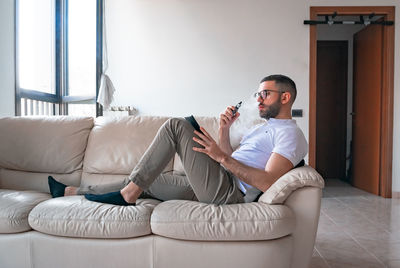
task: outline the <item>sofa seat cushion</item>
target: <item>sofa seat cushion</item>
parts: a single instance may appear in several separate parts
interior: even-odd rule
[[[151,226],[153,233],[159,235],[171,238],[188,240],[221,241],[265,240],[274,239],[288,235],[293,232],[295,225],[295,219],[294,214],[290,208],[284,205],[269,205],[255,202],[251,203],[239,204],[221,205],[207,204],[193,201],[171,200],[162,203],[155,208],[151,217]]]
[[[154,207],[160,202],[152,199],[139,199],[136,206],[119,206],[94,202],[88,200],[81,196],[70,196],[66,197],[55,198],[42,203],[35,207],[29,215],[29,223],[33,229],[46,234],[69,237],[92,238],[130,238],[151,234],[150,221],[150,216]]]
[[[28,222],[28,216],[31,210],[39,203],[51,198],[50,194],[41,193],[30,191],[20,191],[8,190],[0,189],[0,233],[15,233],[27,231],[31,229]]]

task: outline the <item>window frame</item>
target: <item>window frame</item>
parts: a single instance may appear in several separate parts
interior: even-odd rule
[[[101,76],[103,67],[102,65],[103,45],[103,0],[96,0],[96,26],[96,91],[94,95],[88,96],[72,96],[68,95],[68,8],[68,0],[55,0],[55,64],[55,94],[48,93],[33,89],[21,88],[19,80],[19,42],[18,38],[19,30],[19,0],[16,0],[14,8],[15,18],[15,26],[14,30],[15,36],[15,90],[15,116],[21,116],[21,99],[24,98],[32,100],[51,103],[53,107],[53,115],[68,115],[68,104],[95,104],[96,110],[96,117],[101,116],[103,112],[102,106],[96,101],[98,96]],[[58,103],[58,111],[55,109]]]

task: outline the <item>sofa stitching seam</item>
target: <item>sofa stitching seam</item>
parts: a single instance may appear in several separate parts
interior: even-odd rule
[[[208,221],[198,221],[200,220],[192,221],[151,221],[153,223],[168,223],[166,224],[173,223],[225,223],[238,222],[242,223],[253,222],[265,222],[265,223],[273,221],[279,221],[286,220],[295,219],[295,217],[287,217],[289,218],[279,219],[260,220],[230,220],[220,221],[216,220]]]
[[[108,220],[108,221],[86,219],[72,219],[73,221],[88,222],[98,222],[109,223],[120,222],[139,223],[144,223],[148,222],[148,219],[142,220],[137,220],[133,219],[127,220],[118,220],[112,221]],[[43,220],[60,221],[58,222],[65,221],[71,221],[71,219],[53,219],[55,218],[49,219],[43,219],[43,218],[30,215],[30,217],[34,219],[35,220]]]

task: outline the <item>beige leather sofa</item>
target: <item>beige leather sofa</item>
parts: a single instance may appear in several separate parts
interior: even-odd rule
[[[313,250],[320,210],[321,190],[324,181],[315,170],[308,166],[294,169],[282,177],[256,202],[251,203],[216,206],[193,201],[173,200],[165,202],[149,199],[138,200],[137,206],[122,207],[92,202],[80,196],[50,198],[46,176],[51,175],[69,185],[99,184],[122,179],[128,175],[147,147],[158,129],[167,118],[151,116],[150,117],[98,118],[56,117],[0,118],[0,267],[38,267],[42,268],[67,267],[166,267],[170,268],[205,267],[238,267],[242,268],[263,267],[308,267]],[[216,138],[218,123],[216,118],[196,118]],[[179,159],[175,157],[165,169],[170,172],[183,172]]]

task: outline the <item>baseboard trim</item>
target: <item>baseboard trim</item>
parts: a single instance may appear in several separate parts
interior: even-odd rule
[[[392,198],[399,199],[400,199],[400,192],[394,192],[393,190],[392,194]]]

